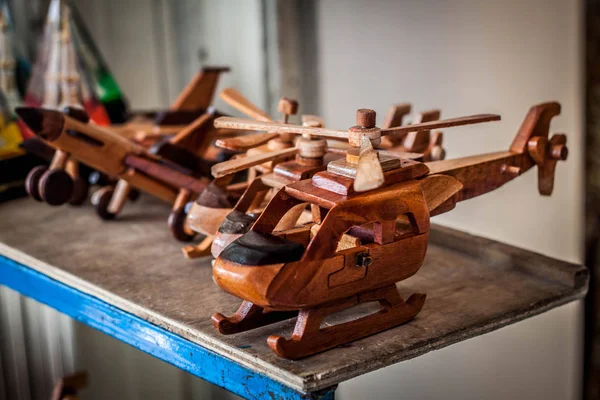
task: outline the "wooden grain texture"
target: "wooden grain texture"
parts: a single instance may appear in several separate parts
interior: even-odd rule
[[[289,336],[296,321],[292,319],[244,333],[228,336],[220,335],[213,327],[209,317],[217,311],[232,315],[241,302],[213,284],[209,258],[190,261],[180,255],[180,245],[172,241],[164,225],[164,216],[168,209],[166,205],[146,196],[123,212],[122,218],[128,220],[127,225],[98,220],[87,208],[51,208],[27,199],[3,203],[0,209],[0,253],[81,291],[85,292],[294,388],[306,391],[317,390],[394,363],[412,358],[540,313],[586,295],[588,274],[585,268],[499,243],[440,227],[432,229],[429,249],[423,266],[417,274],[397,285],[402,296],[416,292],[427,293],[427,300],[420,314],[409,323],[299,361],[282,360],[270,350],[265,340],[268,335]],[[367,304],[325,322],[331,322],[375,308]]]

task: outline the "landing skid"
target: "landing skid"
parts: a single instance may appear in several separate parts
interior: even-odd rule
[[[390,285],[376,290],[365,292],[337,302],[297,311],[282,312],[278,311],[267,312],[261,307],[247,301],[243,302],[236,313],[231,317],[227,317],[219,313],[214,314],[212,318],[213,325],[222,334],[228,335],[243,332],[298,316],[294,331],[290,339],[275,335],[271,335],[267,341],[272,350],[281,357],[289,359],[299,359],[391,328],[409,321],[415,317],[421,310],[425,301],[426,295],[421,293],[415,293],[405,302],[399,294],[395,285]],[[351,321],[332,326],[321,328],[322,321],[327,316],[359,304],[374,301],[378,301],[381,307],[379,311],[364,317]]]
[[[395,284],[372,291],[362,293],[332,304],[319,306],[300,311],[292,337],[288,339],[275,335],[268,337],[268,344],[275,353],[281,357],[289,359],[298,359],[368,336],[404,323],[415,317],[420,311],[424,303],[426,294],[415,293],[405,302],[398,293]],[[355,320],[321,329],[321,323],[326,316],[354,306],[362,302],[378,301],[381,307],[378,312]]]
[[[245,300],[233,317],[226,317],[218,312],[212,316],[213,326],[222,334],[228,335],[246,331],[277,322],[298,316],[298,311],[283,312],[281,311],[266,312],[263,308]]]

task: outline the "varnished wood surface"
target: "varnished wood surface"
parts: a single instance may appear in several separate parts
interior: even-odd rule
[[[294,319],[235,335],[222,336],[213,328],[210,318],[217,311],[231,316],[241,301],[220,290],[211,279],[210,258],[187,260],[181,254],[180,246],[164,228],[169,210],[168,206],[147,196],[124,210],[120,221],[100,221],[89,207],[51,207],[26,199],[0,204],[0,253],[66,284],[136,315],[296,389],[308,391],[324,388],[356,376],[498,328],[584,296],[587,289],[587,270],[579,266],[559,261],[485,239],[438,227],[433,229],[428,253],[424,265],[417,274],[398,285],[402,295],[418,292],[427,293],[427,299],[420,314],[412,322],[299,361],[290,361],[278,357],[268,347],[265,336],[282,335],[289,338],[295,323]],[[363,308],[350,312],[356,316]]]

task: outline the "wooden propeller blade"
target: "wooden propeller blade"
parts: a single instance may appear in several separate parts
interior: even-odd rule
[[[424,131],[434,129],[443,128],[466,125],[481,123],[500,120],[501,116],[494,114],[477,114],[479,115],[474,115],[449,119],[428,122],[417,124],[395,127],[380,130],[382,136],[393,134],[402,134],[412,132]]]
[[[237,90],[233,88],[226,88],[220,93],[220,97],[228,104],[233,107],[237,110],[246,115],[259,121],[273,121],[268,114],[258,107],[245,97]]]
[[[373,148],[369,139],[365,136],[363,136],[359,155],[359,159],[356,172],[356,176],[353,184],[355,192],[362,192],[375,189],[381,187],[384,182],[384,177],[382,168],[377,154]]]
[[[401,126],[404,118],[407,115],[411,112],[412,106],[410,103],[402,103],[391,106],[387,113],[382,125],[382,129],[393,128],[391,127]]]
[[[264,133],[260,134],[255,134],[232,137],[232,138],[217,139],[215,143],[216,146],[227,149],[237,151],[242,151],[250,149],[266,143],[271,140],[277,138],[279,135],[276,133]],[[215,127],[221,128],[223,126],[218,126],[216,123],[220,118],[215,121]]]
[[[307,127],[297,125],[274,122],[259,122],[240,118],[220,117],[215,122],[215,126],[221,128],[229,128],[241,130],[250,130],[263,131],[271,133],[286,134],[284,133],[303,134],[308,134],[313,136],[317,136],[329,138],[337,138],[348,139],[348,132],[346,131],[325,128]]]
[[[244,170],[257,165],[272,161],[281,161],[292,157],[298,152],[298,148],[289,148],[251,156],[234,159],[214,165],[211,170],[212,174],[216,179],[236,172]]]

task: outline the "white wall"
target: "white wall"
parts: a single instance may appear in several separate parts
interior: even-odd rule
[[[318,0],[318,56],[322,113],[329,126],[343,128],[353,125],[356,108],[372,108],[382,115],[393,102],[412,101],[416,111],[431,108],[441,108],[445,117],[492,111],[502,115],[503,121],[486,125],[445,131],[447,154],[451,157],[507,149],[529,107],[538,102],[558,99],[562,104],[562,114],[552,123],[551,132],[568,132],[569,160],[558,167],[554,195],[544,199],[537,193],[537,174],[534,170],[495,192],[460,204],[450,213],[434,218],[435,222],[574,262],[582,262],[583,238],[583,177],[582,2],[570,0],[515,0],[493,1],[469,0],[376,1],[356,0],[348,1]],[[430,398],[434,399],[521,398],[565,399],[578,397],[582,339],[581,304],[571,304],[536,318],[431,354],[413,362],[404,363],[340,385],[341,399],[380,398]]]

